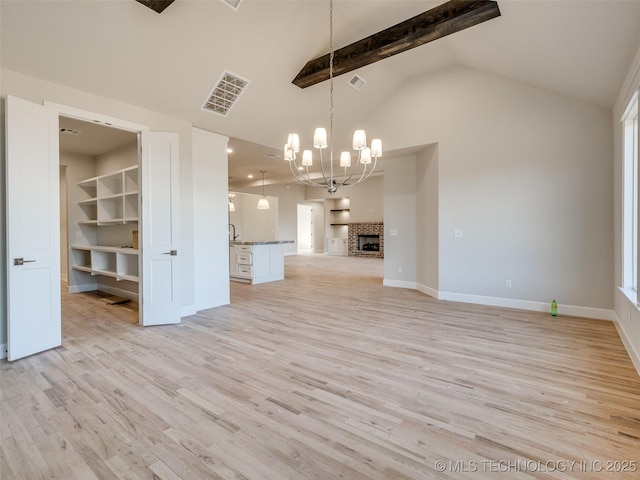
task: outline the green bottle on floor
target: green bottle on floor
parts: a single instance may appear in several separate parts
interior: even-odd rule
[[[554,298],[551,303],[551,315],[553,316],[557,316],[558,312],[558,305],[556,300]]]

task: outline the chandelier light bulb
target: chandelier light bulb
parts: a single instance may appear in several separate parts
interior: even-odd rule
[[[357,130],[354,132],[353,139],[353,149],[358,151],[364,149],[366,146],[366,134],[364,130]]]
[[[323,149],[328,147],[327,139],[327,133],[325,128],[320,127],[315,129],[313,140],[314,148]]]
[[[351,165],[351,156],[349,152],[347,151],[342,151],[340,157],[340,167],[350,167]]]
[[[366,147],[361,151],[361,154],[360,163],[363,164],[367,165],[371,163],[371,152],[370,148]]]
[[[285,144],[284,149],[284,160],[289,161],[293,161],[294,157],[293,152],[291,149],[290,150],[288,144]]]
[[[300,150],[300,144],[299,135],[294,133],[290,134],[289,133],[287,145],[289,149],[290,150],[295,153],[298,153]]]
[[[382,144],[381,139],[373,139],[371,143],[371,156],[376,157],[381,157],[382,155]]]
[[[304,150],[302,159],[301,164],[303,166],[311,166],[312,164],[312,151],[310,150]]]

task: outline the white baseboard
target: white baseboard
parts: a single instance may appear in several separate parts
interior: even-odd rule
[[[123,297],[128,298],[135,301],[139,301],[139,297],[138,293],[105,285],[99,285],[99,290],[114,295]]]
[[[436,290],[432,288],[422,284],[417,284],[417,290],[428,295],[437,299],[439,298],[439,292]]]
[[[639,376],[640,376],[640,353],[634,347],[633,341],[632,342],[624,329],[624,326],[620,323],[618,318],[615,312],[613,312],[614,320],[613,320],[619,335],[632,362]]]
[[[418,289],[416,282],[410,282],[398,280],[386,279],[387,278],[383,279],[383,285],[386,286],[398,288],[417,289]]]
[[[0,344],[0,359],[4,359],[7,358],[7,344]]]
[[[550,312],[550,304],[545,302],[541,302],[513,299],[447,292],[439,291],[425,285],[413,282],[384,279],[382,284],[385,286],[405,288],[413,288],[432,297],[443,300],[492,306],[542,312]],[[615,320],[615,312],[611,310],[559,304],[558,309],[559,315],[566,315],[613,321]]]
[[[438,292],[437,299],[468,303],[472,303],[484,305],[518,309],[542,312],[550,312],[550,304],[546,302],[542,302],[494,297],[455,293],[449,292]],[[558,304],[558,314],[613,321],[614,317],[613,310]]]
[[[181,307],[181,313],[180,311],[181,318],[189,316],[194,315],[197,313],[197,309],[195,305],[188,305],[190,306],[185,306]]]
[[[68,292],[71,293],[79,293],[97,290],[98,288],[97,283],[95,284],[84,284],[74,285],[68,286]]]

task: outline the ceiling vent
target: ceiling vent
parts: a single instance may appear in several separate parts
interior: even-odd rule
[[[60,128],[59,131],[61,134],[65,134],[74,135],[76,136],[80,134],[81,132],[82,131],[78,130],[62,127],[64,128]]]
[[[249,81],[227,71],[224,71],[218,81],[212,89],[202,107],[202,109],[213,112],[222,116],[226,116],[228,112],[249,83]]]
[[[220,0],[235,10],[238,10],[239,6],[240,6],[241,0]]]
[[[356,74],[349,80],[348,84],[354,88],[354,89],[358,91],[360,90],[365,86],[366,82],[363,78]]]

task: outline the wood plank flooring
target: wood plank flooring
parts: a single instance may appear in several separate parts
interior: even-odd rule
[[[11,363],[0,361],[0,479],[114,479],[215,480],[344,479],[541,478],[640,478],[640,380],[611,322],[438,301],[418,292],[382,286],[382,260],[339,257],[295,256],[285,258],[286,280],[259,285],[232,283],[232,304],[185,318],[179,326],[138,327],[136,310],[130,306],[108,306],[92,295],[63,295],[63,347]]]

